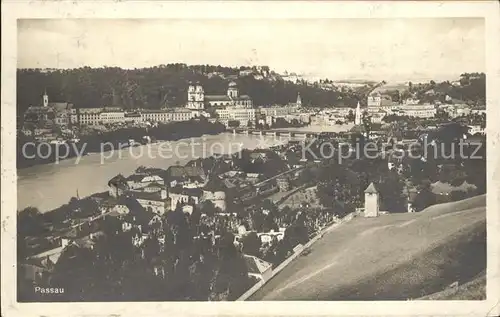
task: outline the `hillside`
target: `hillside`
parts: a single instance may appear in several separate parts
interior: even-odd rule
[[[203,86],[206,94],[225,94],[230,81],[236,81],[242,94],[249,94],[256,106],[266,106],[276,104],[287,104],[296,100],[299,91],[304,105],[328,106],[342,104],[346,106],[355,107],[358,100],[365,99],[364,95],[349,90],[345,91],[325,90],[318,84],[310,84],[305,81],[293,82],[286,81],[279,75],[270,70],[262,71],[254,70],[253,75],[239,76],[241,68],[233,68],[220,66],[202,65],[169,64],[154,67],[128,70],[115,67],[95,68],[86,67],[77,69],[61,70],[46,72],[36,69],[18,69],[17,74],[17,99],[18,113],[22,113],[31,105],[36,106],[41,104],[41,97],[46,89],[51,102],[71,102],[78,108],[84,108],[106,106],[118,106],[126,109],[137,108],[156,108],[183,106],[187,100],[187,86],[190,81],[200,82]]]
[[[399,300],[414,299],[441,291],[454,282],[464,284],[476,278],[486,267],[486,196],[482,195],[458,202],[432,206],[419,213],[385,215],[374,219],[357,217],[350,222],[331,231],[312,246],[310,253],[295,260],[250,298],[254,300]]]
[[[449,287],[445,290],[417,299],[420,300],[484,300],[486,297],[486,275],[483,271],[478,277],[467,283],[460,285],[457,287]]]

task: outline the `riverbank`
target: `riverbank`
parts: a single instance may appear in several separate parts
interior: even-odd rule
[[[194,119],[189,121],[177,122],[170,123],[148,128],[127,128],[114,131],[96,133],[81,137],[78,143],[53,144],[37,142],[32,138],[22,137],[17,137],[17,170],[34,166],[59,162],[65,160],[86,155],[92,153],[102,153],[114,149],[122,148],[129,145],[129,140],[133,140],[140,143],[146,136],[153,140],[174,141],[207,135],[216,135],[225,132],[225,127],[219,123],[211,123],[206,120],[200,119],[198,120]]]
[[[66,159],[58,163],[37,165],[17,170],[17,209],[20,210],[30,206],[38,208],[42,212],[52,210],[67,203],[74,196],[86,197],[99,192],[107,191],[107,181],[118,174],[132,174],[139,166],[166,169],[170,166],[179,164],[183,165],[191,160],[219,153],[229,154],[244,149],[264,148],[282,144],[284,141],[272,137],[226,133],[221,133],[216,135],[206,135],[185,140],[171,141],[124,149],[105,154],[92,154],[77,158]],[[175,149],[170,157],[159,155],[164,146]],[[146,155],[136,155],[142,151]]]

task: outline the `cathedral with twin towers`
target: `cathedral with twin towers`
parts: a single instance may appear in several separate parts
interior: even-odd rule
[[[209,95],[205,94],[203,87],[199,82],[195,83],[190,83],[188,89],[188,98],[186,108],[194,110],[202,110],[208,107],[219,107],[234,106],[244,108],[253,108],[253,102],[249,95],[240,95],[238,87],[236,83],[233,80],[228,86],[227,93],[222,95]]]

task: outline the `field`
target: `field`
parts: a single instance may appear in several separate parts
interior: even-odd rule
[[[356,217],[350,222],[331,231],[313,245],[309,254],[298,258],[272,279],[261,289],[252,296],[249,300],[399,300],[416,299],[445,290],[451,284],[456,282],[460,285],[470,282],[486,269],[486,199],[484,195],[457,202],[433,206],[419,213],[392,214],[373,218]]]

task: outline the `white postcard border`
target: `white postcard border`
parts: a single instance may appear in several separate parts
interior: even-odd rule
[[[2,316],[85,316],[117,315],[122,316],[165,315],[174,316],[187,315],[198,316],[215,315],[222,316],[247,315],[251,316],[334,315],[375,315],[394,316],[410,315],[491,316],[499,314],[499,279],[498,275],[500,243],[498,238],[500,202],[498,197],[500,185],[500,103],[500,52],[499,5],[496,1],[430,2],[317,2],[313,3],[297,2],[181,2],[139,1],[134,2],[118,1],[33,1],[11,0],[2,2],[2,102],[1,113],[2,211]],[[234,19],[243,18],[266,19],[317,18],[391,18],[396,17],[437,17],[484,17],[486,22],[487,95],[488,171],[487,220],[488,245],[487,272],[487,301],[467,301],[349,302],[215,302],[108,303],[16,303],[15,215],[16,211],[15,118],[17,38],[16,19],[29,18],[137,18],[216,19],[225,18]]]

